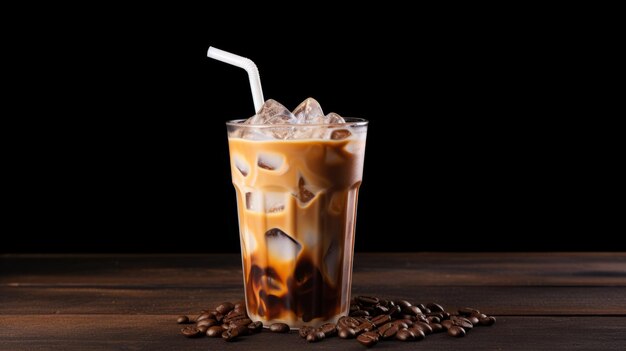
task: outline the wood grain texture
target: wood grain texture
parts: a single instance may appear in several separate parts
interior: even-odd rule
[[[265,331],[233,343],[227,343],[220,339],[187,339],[178,333],[181,327],[175,323],[175,315],[76,315],[20,316],[2,315],[0,319],[0,350],[149,350],[238,350],[247,349],[263,351],[291,350],[295,348],[303,350],[365,350],[354,340],[344,340],[334,337],[315,344],[309,344],[293,332],[289,334],[276,334]],[[615,317],[500,317],[493,327],[479,327],[469,332],[466,337],[458,339],[442,334],[430,335],[423,342],[405,343],[393,341],[379,343],[374,350],[451,350],[455,349],[472,350],[622,350],[626,342],[626,319]]]
[[[207,288],[147,288],[41,287],[0,287],[2,299],[0,306],[0,314],[77,314],[81,313],[106,314],[158,314],[195,313],[200,310],[214,307],[225,301],[243,300],[243,289],[241,285],[223,285]],[[376,295],[422,303],[439,302],[447,308],[455,308],[467,306],[479,308],[489,314],[504,315],[605,315],[626,316],[626,287],[444,287],[381,285],[353,285],[353,295]]]
[[[356,254],[354,265],[354,282],[366,284],[372,280],[376,281],[389,270],[393,271],[397,284],[409,283],[413,285],[438,286],[626,286],[626,253],[452,253],[368,254]],[[241,257],[235,254],[212,254],[206,255],[4,255],[0,260],[0,285],[70,285],[74,284],[96,286],[193,287],[211,287],[217,282],[224,284],[241,284]]]
[[[0,350],[189,350],[236,349],[275,350],[301,348],[316,350],[363,350],[360,344],[335,338],[314,345],[308,344],[294,335],[278,335],[266,333],[232,344],[206,338],[195,340],[186,339],[177,333],[181,327],[174,323],[176,314],[194,314],[199,310],[213,307],[221,302],[239,300],[243,295],[241,261],[238,255],[213,255],[5,255],[0,257]],[[407,254],[358,254],[355,259],[353,294],[378,295],[420,302],[437,301],[449,308],[469,305],[498,316],[498,322],[493,328],[479,328],[463,339],[450,338],[444,335],[435,335],[420,343],[381,343],[376,348],[394,350],[423,349],[440,350],[456,348],[499,350],[626,350],[626,253],[411,253]]]

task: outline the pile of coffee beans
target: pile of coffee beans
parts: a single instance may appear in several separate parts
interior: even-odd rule
[[[436,303],[420,304],[413,304],[405,300],[389,300],[368,296],[359,296],[351,301],[349,316],[342,317],[338,320],[337,327],[339,338],[351,338],[356,336],[357,341],[368,347],[373,346],[381,340],[418,341],[424,339],[428,334],[444,332],[453,337],[463,337],[470,330],[476,326],[489,326],[494,324],[496,320],[494,316],[487,316],[476,309],[467,307],[451,312],[446,311],[442,306]]]
[[[255,322],[249,319],[246,310],[244,300],[236,303],[224,302],[211,311],[207,310],[202,311],[193,323],[188,316],[180,316],[176,319],[178,324],[185,324],[194,323],[194,325],[184,327],[180,332],[187,337],[192,338],[204,336],[213,337],[221,337],[227,341],[234,341],[240,337],[261,332],[263,328],[263,324],[259,321]],[[281,323],[271,324],[269,329],[274,332],[281,333],[285,333],[289,332],[290,328],[287,324]]]
[[[318,327],[302,326],[297,333],[308,342],[318,342],[327,338],[337,336],[343,339],[355,339],[364,346],[370,347],[382,340],[417,341],[422,340],[429,334],[445,332],[452,337],[464,337],[473,327],[494,325],[495,317],[485,315],[476,309],[467,307],[450,312],[437,303],[413,304],[405,300],[388,300],[370,296],[358,296],[351,301],[349,316],[340,317],[337,324],[327,323]],[[211,337],[221,337],[227,341],[233,341],[240,337],[261,332],[263,328],[262,322],[252,322],[246,313],[245,304],[243,301],[235,303],[224,302],[211,311],[202,311],[193,323],[187,316],[181,316],[176,320],[180,324],[196,323],[182,328],[181,333],[187,337],[199,337],[205,335]],[[276,323],[269,326],[269,331],[279,333],[288,333],[291,329],[286,323]]]

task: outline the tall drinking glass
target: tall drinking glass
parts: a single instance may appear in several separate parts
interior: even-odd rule
[[[243,119],[227,122],[228,137],[233,184],[236,190],[247,311],[252,320],[261,321],[266,325],[282,321],[294,329],[304,325],[316,326],[328,322],[334,322],[349,311],[358,189],[361,183],[368,121],[362,119],[346,118],[346,123],[317,125],[306,124],[262,125],[245,124]]]

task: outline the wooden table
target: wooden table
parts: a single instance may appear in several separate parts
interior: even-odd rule
[[[355,340],[329,339],[316,344],[308,344],[296,335],[280,335],[267,332],[232,343],[226,343],[220,339],[187,339],[179,334],[180,325],[175,324],[176,316],[182,314],[196,315],[197,311],[214,306],[223,301],[240,300],[243,294],[240,256],[230,254],[201,255],[0,255],[0,350],[230,350],[237,349],[262,350],[364,350]],[[448,308],[467,306],[475,307],[498,318],[495,326],[475,328],[465,338],[455,339],[443,334],[432,335],[417,343],[381,342],[375,348],[386,350],[447,350],[460,348],[471,350],[626,350],[626,253],[409,253],[405,254],[357,254],[354,265],[353,294],[375,295],[421,302],[437,301]]]

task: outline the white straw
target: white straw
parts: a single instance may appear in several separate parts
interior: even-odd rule
[[[258,69],[254,62],[247,58],[224,51],[213,47],[209,47],[207,55],[208,57],[236,66],[245,69],[248,74],[251,89],[255,108],[255,112],[260,110],[264,102],[264,99]]]

